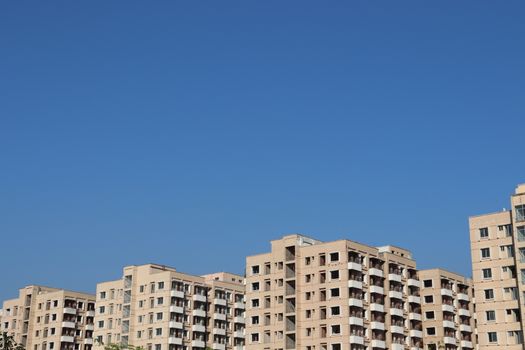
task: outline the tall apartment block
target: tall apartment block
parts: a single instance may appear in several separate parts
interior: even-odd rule
[[[122,279],[97,284],[95,327],[95,348],[102,349],[104,345],[114,343],[140,346],[147,350],[175,350],[198,349],[236,350],[244,348],[244,278],[235,274],[219,273],[202,276],[195,276],[179,272],[172,268],[159,265],[149,264],[124,267]]]
[[[422,285],[421,291],[423,322],[423,341],[426,350],[437,350],[474,349],[476,344],[474,332],[475,326],[473,299],[473,285],[472,280],[451,272],[439,269],[417,271]]]
[[[16,342],[23,345],[27,350],[92,350],[95,306],[95,296],[90,294],[76,292],[53,288],[38,286],[28,286],[19,290],[18,298],[5,301],[3,305],[0,330],[14,336]]]
[[[324,243],[301,235],[289,235],[271,242],[271,252],[247,257],[246,268],[246,350],[268,349],[273,350],[293,349],[316,350],[358,350],[365,349],[416,350],[423,349],[423,325],[421,311],[420,286],[415,263],[409,251],[391,246],[375,248],[347,240],[342,240]]]
[[[490,214],[470,217],[469,221],[474,288],[476,297],[476,310],[479,350],[497,349],[503,347],[509,350],[524,350],[523,331],[525,292],[525,185],[519,185],[516,189],[515,194],[511,196],[510,209]]]

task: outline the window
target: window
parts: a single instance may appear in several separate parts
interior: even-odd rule
[[[161,336],[162,334],[162,328],[156,328],[156,336]]]
[[[331,331],[332,335],[339,335],[341,332],[341,326],[339,325],[332,325],[331,327]]]
[[[306,257],[305,260],[305,265],[310,265],[311,263],[311,257]]]
[[[484,227],[486,228],[480,228],[479,230],[480,238],[488,238],[489,234],[488,228]]]
[[[490,300],[494,299],[494,293],[493,289],[486,289],[484,290],[485,298],[486,300]]]
[[[330,308],[331,312],[332,317],[333,316],[336,316],[340,315],[340,307],[338,306],[334,306]]]
[[[331,280],[335,280],[339,279],[339,270],[332,270],[334,271],[330,271],[330,276]]]
[[[484,279],[491,279],[492,277],[492,272],[490,268],[484,268],[486,269],[482,269],[483,280]]]
[[[259,307],[259,299],[252,299],[252,307],[257,308]]]
[[[252,291],[257,291],[260,289],[260,285],[259,282],[253,282],[252,285]]]
[[[105,313],[105,306],[100,306],[99,309],[99,313],[101,314]]]
[[[164,282],[158,282],[158,290],[160,290],[164,289]]]
[[[481,258],[484,259],[490,258],[490,248],[482,248],[481,251]]]
[[[141,285],[139,288],[139,292],[142,293],[144,293],[144,285]]]
[[[340,295],[340,291],[339,288],[333,288],[331,289],[330,290],[330,294],[332,298],[337,297],[341,296]]]
[[[252,325],[258,325],[259,323],[259,316],[252,316],[251,321]]]
[[[428,288],[432,288],[433,286],[433,282],[430,278],[429,280],[425,280],[423,281],[424,287]]]
[[[260,270],[259,265],[254,265],[253,267],[252,265],[251,271],[252,269],[252,274],[255,275],[259,274],[260,272]]]
[[[428,303],[433,303],[433,296],[431,295],[426,296],[424,297],[425,303],[430,304]]]
[[[488,332],[488,341],[491,343],[496,343],[497,341],[497,333],[495,332]]]
[[[333,252],[335,253],[330,253],[330,260],[331,262],[335,262],[339,261],[339,253],[337,252]]]
[[[427,335],[431,336],[436,334],[436,331],[434,327],[428,327],[430,328],[426,328],[426,331]]]
[[[251,339],[252,343],[260,342],[259,341],[259,334],[257,333],[252,333],[251,335]]]
[[[525,221],[525,204],[521,204],[523,205],[518,205],[515,207],[516,221],[518,222]]]
[[[157,305],[162,305],[163,303],[163,297],[158,297],[157,300]]]
[[[98,324],[98,328],[103,328],[104,326],[104,321],[102,320],[103,321],[99,321]]]
[[[489,321],[495,321],[496,319],[495,311],[493,310],[488,310],[490,311],[486,311],[486,320]]]
[[[517,237],[518,241],[525,241],[525,226],[521,226],[517,227]]]
[[[157,321],[159,321],[163,319],[163,314],[164,313],[161,312],[157,313],[156,317]]]
[[[99,293],[100,299],[105,299],[106,297],[106,292],[104,291]]]
[[[431,320],[435,319],[435,316],[434,311],[427,311],[426,313],[425,311],[425,316],[427,320]]]

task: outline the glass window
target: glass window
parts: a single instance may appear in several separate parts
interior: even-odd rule
[[[515,207],[516,221],[518,222],[525,221],[525,204],[521,204],[523,205],[518,205]]]
[[[481,251],[481,258],[483,259],[490,258],[490,248],[482,248]]]
[[[485,290],[484,291],[485,295],[485,299],[488,300],[490,300],[494,299],[494,293],[493,289],[487,289]]]
[[[488,238],[489,235],[488,228],[484,227],[486,228],[480,228],[479,230],[480,238]]]
[[[490,268],[486,268],[482,270],[483,276],[484,279],[488,279],[492,278],[492,272]]]
[[[488,332],[488,338],[489,342],[493,343],[497,342],[497,333],[495,332]]]

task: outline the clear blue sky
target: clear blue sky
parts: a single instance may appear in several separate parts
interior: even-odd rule
[[[221,270],[243,273],[244,256],[269,250],[269,240],[296,231],[324,240],[346,238],[373,245],[395,244],[412,250],[420,267],[442,267],[470,275],[467,216],[508,208],[509,196],[517,183],[524,182],[525,3],[521,1],[235,1],[169,1],[0,1],[0,233],[2,238],[0,299],[15,296],[16,289],[30,283],[93,291],[96,282],[119,277],[123,265],[156,262],[197,274]]]

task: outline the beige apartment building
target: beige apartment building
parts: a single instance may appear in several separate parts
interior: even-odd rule
[[[475,325],[472,280],[457,274],[440,269],[431,269],[418,271],[419,278],[422,284],[421,293],[423,324],[423,340],[426,350],[437,350],[474,349],[476,345],[475,336]]]
[[[113,343],[126,344],[142,347],[147,350],[179,350],[196,349],[239,350],[244,348],[245,327],[244,278],[235,274],[219,273],[202,276],[195,276],[178,272],[173,268],[152,264],[124,267],[122,279],[97,284],[95,326],[95,349],[102,349],[104,345]]]
[[[326,243],[300,235],[293,234],[271,242],[271,252],[247,257],[246,268],[246,350],[268,349],[272,350],[293,349],[316,350],[358,350],[365,349],[416,350],[423,349],[423,325],[421,311],[420,284],[415,263],[409,251],[391,246],[375,248],[347,240],[340,240]]]
[[[474,289],[476,298],[476,313],[479,350],[497,349],[524,350],[523,331],[523,325],[525,294],[525,185],[519,185],[511,197],[510,209],[494,213],[478,216],[473,216],[469,220]]]
[[[0,331],[13,335],[16,342],[23,345],[27,350],[91,350],[93,343],[93,336],[95,301],[94,295],[53,288],[32,285],[19,290],[18,298],[4,301],[3,306],[0,327]]]

